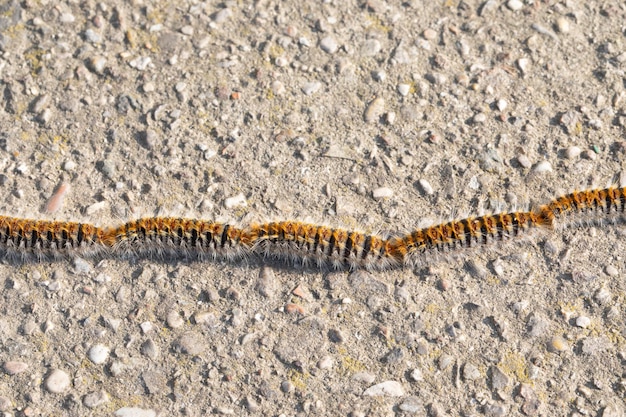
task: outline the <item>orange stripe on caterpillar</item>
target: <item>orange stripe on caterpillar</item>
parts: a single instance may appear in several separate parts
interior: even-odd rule
[[[207,221],[181,218],[156,217],[138,219],[106,231],[106,242],[114,251],[124,254],[142,255],[191,256],[231,259],[240,257],[249,253],[253,242],[248,237],[243,235],[242,230],[226,224]]]
[[[35,220],[0,216],[0,248],[9,258],[24,259],[40,259],[53,258],[74,253],[82,255],[89,255],[102,252],[106,247],[103,230],[90,224],[84,223]]]
[[[390,244],[390,255],[399,262],[414,264],[414,255],[429,252],[450,252],[459,249],[488,244],[495,241],[502,241],[521,234],[530,228],[545,227],[551,226],[551,220],[540,212],[520,212],[504,213],[452,221],[421,229],[417,229],[405,236],[391,239]]]
[[[255,243],[254,251],[268,257],[288,260],[293,263],[305,265],[314,264],[320,266],[331,266],[338,269],[347,267],[351,269],[361,268],[370,269],[383,269],[398,265],[395,259],[391,256],[389,242],[377,236],[354,231],[349,231],[293,221],[275,222],[252,226],[244,232],[248,234]]]

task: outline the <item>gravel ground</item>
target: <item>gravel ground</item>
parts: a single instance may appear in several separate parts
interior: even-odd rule
[[[453,217],[545,202],[566,191],[624,181],[626,106],[626,5],[620,1],[419,1],[213,2],[63,2],[7,0],[0,5],[0,166],[1,212],[14,216],[84,221],[107,225],[146,215],[181,215],[240,223],[292,218],[385,233],[403,231]],[[50,264],[0,264],[0,410],[7,416],[68,415],[150,416],[223,414],[284,416],[515,415],[624,416],[626,391],[625,227],[600,225],[552,232],[448,257],[430,256],[414,269],[370,273],[304,270],[270,262],[206,263],[150,260],[64,260]]]

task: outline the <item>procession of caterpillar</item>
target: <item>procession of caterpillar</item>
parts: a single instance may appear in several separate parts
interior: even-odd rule
[[[381,270],[411,266],[424,254],[447,253],[522,236],[532,229],[544,229],[559,226],[578,225],[581,221],[589,223],[615,222],[624,216],[626,205],[626,187],[579,191],[558,197],[549,203],[527,211],[516,211],[465,218],[411,231],[407,235],[387,238],[371,234],[293,221],[281,221],[243,227],[203,220],[166,217],[153,217],[134,220],[116,227],[103,228],[85,223],[24,219],[4,216],[0,216],[0,254],[12,261],[41,261],[76,256],[89,258],[116,257],[151,257],[159,259],[169,257],[201,260],[218,260],[235,261],[247,257],[271,258],[306,267]]]

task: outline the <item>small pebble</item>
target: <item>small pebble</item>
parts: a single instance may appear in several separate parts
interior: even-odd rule
[[[482,377],[480,370],[474,365],[470,363],[466,363],[463,368],[463,378],[467,381],[473,381],[478,379]]]
[[[41,112],[46,108],[47,108],[50,102],[50,95],[46,94],[38,96],[31,104],[30,107],[31,112],[35,113],[39,113]]]
[[[580,148],[576,146],[571,146],[566,149],[565,154],[566,158],[569,159],[574,159],[578,157],[581,153],[582,152],[581,148]]]
[[[392,197],[394,193],[392,189],[388,187],[379,187],[381,188],[374,189],[372,194],[374,199],[378,200],[383,199],[390,198]]]
[[[541,161],[534,166],[533,170],[534,172],[539,173],[552,172],[552,167],[549,161]]]
[[[77,165],[74,161],[70,160],[68,160],[64,163],[63,168],[64,170],[69,172],[74,171]]]
[[[352,377],[353,381],[361,382],[366,384],[370,384],[374,382],[376,378],[374,374],[367,372],[356,372]]]
[[[417,382],[423,381],[423,375],[421,370],[417,368],[416,368],[412,370],[410,374],[410,377],[412,381]]]
[[[491,385],[493,390],[500,390],[506,388],[510,382],[510,378],[499,368],[495,366],[491,367],[492,374],[491,381]]]
[[[419,179],[418,182],[418,186],[422,193],[426,195],[433,195],[434,193],[433,187],[431,185],[426,179]]]
[[[213,18],[214,22],[219,23],[223,23],[229,19],[232,15],[233,14],[231,10],[227,8],[225,8],[214,14]]]
[[[156,417],[157,415],[156,411],[151,409],[143,409],[135,407],[122,407],[114,412],[115,417]]]
[[[311,95],[315,93],[322,87],[321,83],[317,81],[312,81],[314,82],[308,82],[304,84],[301,90],[306,96]]]
[[[8,397],[0,396],[0,412],[5,412],[10,410],[13,406],[11,401]],[[9,417],[13,415],[11,414],[6,413],[8,414],[4,414],[5,417]]]
[[[9,375],[15,375],[25,371],[28,367],[28,364],[24,362],[16,361],[8,361],[4,363],[3,368],[5,372]]]
[[[564,17],[559,17],[556,22],[556,27],[557,31],[561,33],[566,34],[570,32],[570,24],[568,19]]]
[[[384,112],[385,106],[385,100],[381,97],[377,97],[369,103],[365,111],[364,116],[364,120],[368,123],[378,121]]]
[[[450,355],[444,354],[439,358],[438,363],[439,369],[443,371],[444,370],[448,369],[453,363],[454,365],[455,359]]]
[[[411,397],[406,398],[403,402],[398,405],[399,410],[403,411],[404,413],[415,414],[422,416],[427,415],[426,410],[419,397],[413,396],[409,396]]]
[[[85,209],[86,213],[86,214],[90,216],[103,209],[107,207],[107,205],[106,201],[100,201],[100,202],[92,204]]]
[[[109,402],[110,400],[109,394],[105,390],[100,390],[87,394],[83,399],[83,405],[88,408],[96,408],[100,406]]]
[[[107,62],[105,58],[101,56],[96,56],[87,60],[87,67],[93,72],[97,74],[103,74]]]
[[[605,287],[603,287],[598,290],[594,296],[594,299],[601,305],[605,305],[609,304],[612,300],[612,293]]]
[[[185,321],[182,316],[181,316],[177,310],[170,310],[167,315],[166,320],[167,323],[170,328],[175,329],[182,327],[185,323]]]
[[[369,39],[364,42],[364,43],[361,49],[361,55],[366,57],[370,57],[374,56],[379,53],[382,47],[380,42],[376,39]]]
[[[96,344],[89,349],[88,354],[88,358],[95,364],[103,364],[108,358],[110,350],[109,348],[101,344]]]
[[[548,350],[554,352],[561,352],[567,350],[569,346],[567,342],[563,337],[559,336],[554,336],[550,341],[548,345]]]
[[[409,84],[399,84],[397,87],[397,89],[398,93],[404,97],[405,97],[409,94],[411,87]]]
[[[319,361],[318,360],[317,367],[320,369],[331,369],[333,366],[333,361],[332,357],[328,356],[326,356]]]
[[[59,20],[61,23],[68,24],[75,22],[75,20],[76,20],[74,15],[70,13],[62,13],[59,18]]]
[[[503,99],[500,99],[496,101],[496,106],[500,112],[502,112],[508,107],[508,103],[507,100]]]
[[[74,273],[78,275],[86,275],[90,273],[93,267],[92,266],[88,261],[84,259],[79,257],[75,257],[73,261]]]
[[[52,393],[62,393],[67,390],[70,386],[70,379],[69,375],[65,372],[59,369],[55,369],[47,376],[44,382],[44,385],[47,390]]]
[[[84,33],[85,40],[92,43],[101,43],[102,41],[102,36],[98,33],[92,29],[87,29]]]
[[[173,343],[173,348],[175,352],[180,353],[191,355],[197,355],[203,352],[206,344],[203,338],[192,332],[188,332],[183,335],[179,338]]]
[[[485,122],[487,120],[487,116],[485,113],[481,112],[474,115],[473,120],[473,122],[477,124],[481,124]]]
[[[286,89],[283,83],[277,80],[275,81],[273,81],[271,85],[272,92],[277,95],[281,95],[285,93],[286,91]]]
[[[578,316],[576,320],[576,326],[582,328],[587,328],[591,323],[591,319],[585,316]]]
[[[380,70],[378,71],[374,71],[372,74],[372,76],[374,80],[379,82],[383,82],[386,80],[387,76],[386,72],[384,70]]]
[[[524,5],[522,1],[518,0],[508,0],[506,4],[509,9],[513,11],[518,11],[522,9]]]
[[[374,385],[365,390],[363,394],[365,396],[377,396],[398,397],[406,395],[402,385],[402,384],[396,381],[386,381],[381,383]]]
[[[424,39],[429,40],[434,40],[437,36],[437,32],[434,30],[429,28],[429,29],[424,30],[423,35]]]
[[[246,207],[247,205],[246,199],[243,193],[238,194],[238,195],[227,198],[224,200],[224,204],[225,208],[230,209],[232,209],[238,207]]]
[[[293,391],[294,390],[294,386],[292,382],[286,380],[281,383],[281,391],[285,393],[288,393]]]
[[[619,271],[612,265],[607,265],[605,269],[606,274],[612,277],[615,277],[619,275]]]
[[[532,162],[530,160],[526,155],[523,154],[516,157],[517,161],[523,168],[529,168],[532,166]]]
[[[159,354],[160,351],[158,345],[154,343],[153,339],[148,339],[141,345],[140,352],[147,357],[153,360],[157,358]]]
[[[521,58],[517,61],[517,65],[524,75],[525,74],[528,72],[530,65],[530,60],[526,58]]]
[[[320,48],[324,51],[330,54],[334,54],[338,49],[338,45],[336,41],[333,37],[329,36],[323,38],[320,42]]]

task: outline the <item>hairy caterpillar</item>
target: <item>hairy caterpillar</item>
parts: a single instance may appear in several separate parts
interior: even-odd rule
[[[331,267],[337,269],[387,269],[414,265],[421,254],[454,252],[458,250],[507,240],[520,235],[531,229],[553,227],[557,221],[566,226],[580,223],[579,216],[595,222],[614,221],[622,218],[626,210],[626,188],[608,188],[573,192],[559,197],[536,209],[471,217],[414,230],[405,235],[384,238],[377,235],[293,221],[281,221],[243,227],[203,220],[168,217],[144,218],[128,222],[116,227],[102,228],[86,223],[24,219],[0,215],[0,253],[9,259],[18,261],[55,259],[68,256],[97,257],[121,257],[136,256],[234,260],[251,256],[269,257],[308,267]]]

